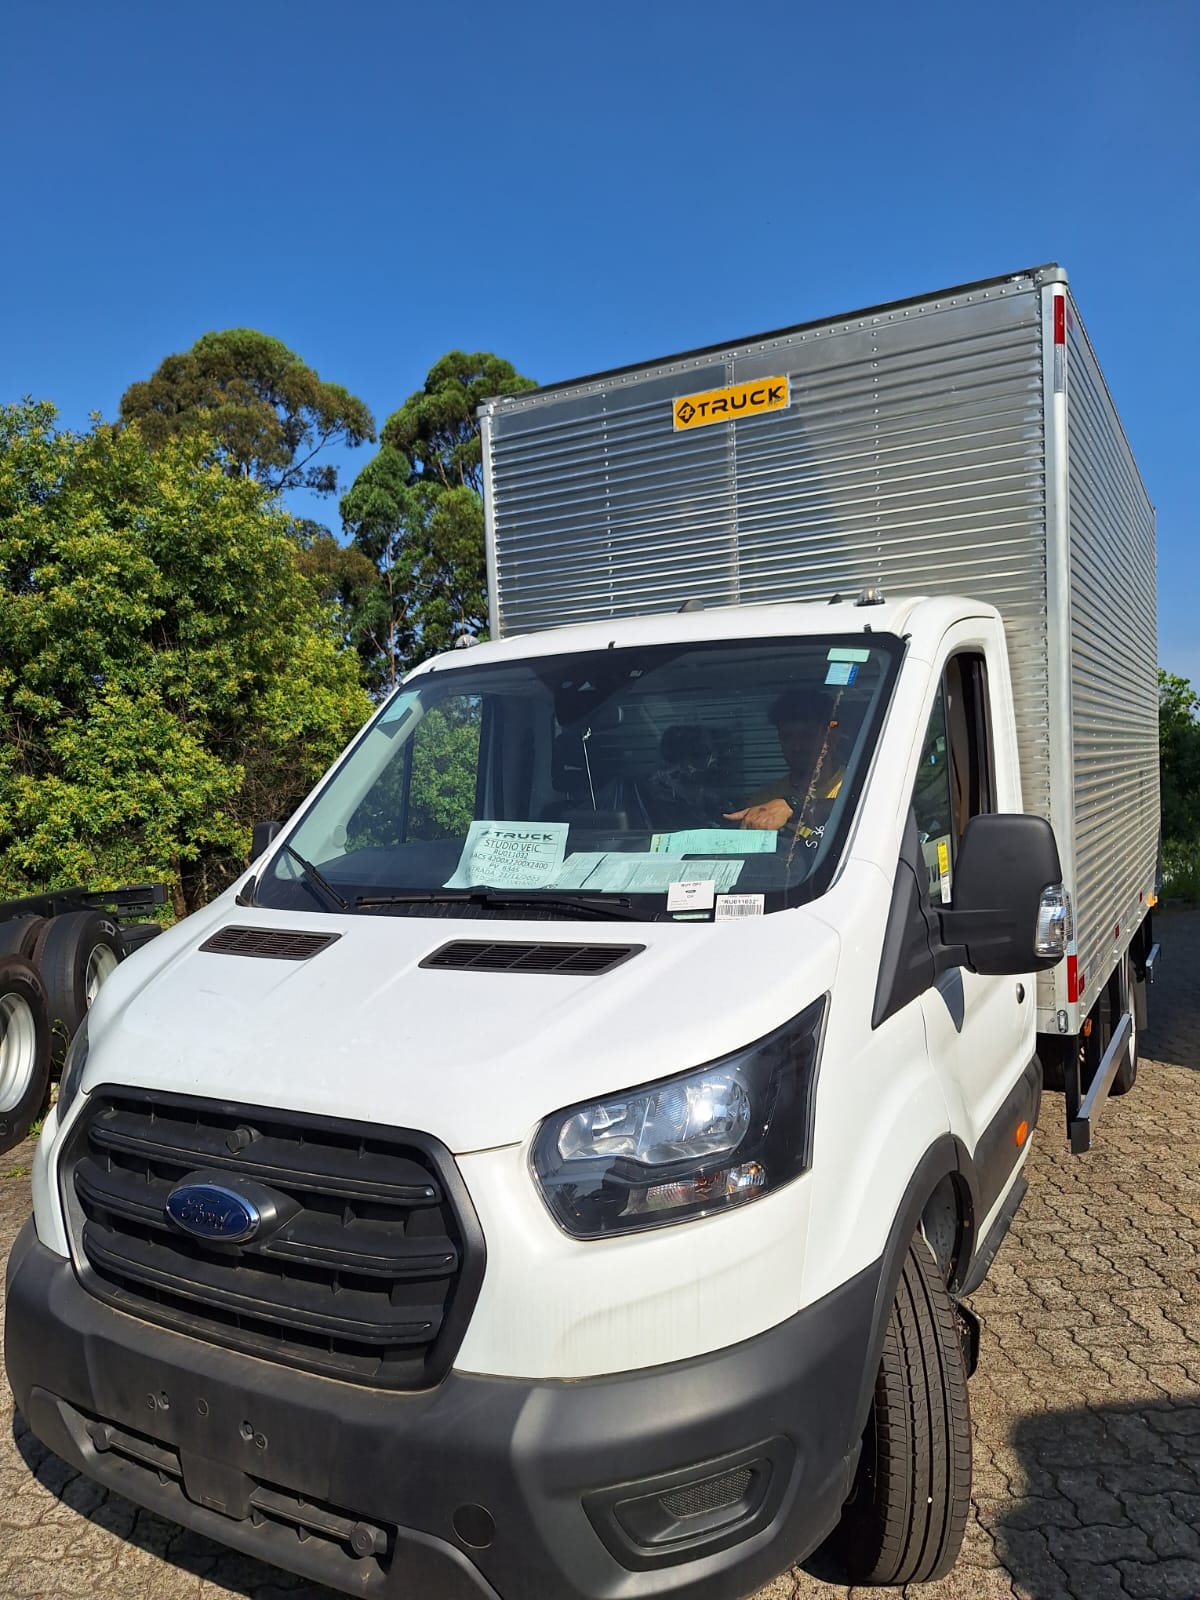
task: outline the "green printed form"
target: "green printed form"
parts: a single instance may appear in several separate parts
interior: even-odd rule
[[[736,882],[744,865],[743,861],[669,857],[659,853],[574,853],[568,857],[553,884],[554,889],[585,889],[592,892],[667,893],[672,884],[684,881],[711,880],[717,893],[726,893]]]
[[[479,885],[500,888],[546,888],[552,885],[563,862],[568,828],[566,823],[474,821],[470,826],[457,869],[444,886],[448,888],[468,888]]]
[[[695,828],[680,831],[653,834],[651,844],[652,852],[676,856],[715,854],[739,854],[772,853],[777,847],[777,834],[770,830],[748,829]]]

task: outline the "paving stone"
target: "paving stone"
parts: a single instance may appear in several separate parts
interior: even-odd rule
[[[1200,1593],[1200,1562],[1189,1560],[1170,1560],[1147,1564],[1121,1562],[1120,1570],[1124,1587],[1135,1600],[1196,1600]]]
[[[1154,1555],[1145,1530],[1124,1519],[1120,1524],[1097,1523],[1073,1529],[1049,1529],[1046,1536],[1049,1551],[1056,1561],[1068,1571],[1081,1565],[1114,1564],[1121,1560],[1150,1561]]]

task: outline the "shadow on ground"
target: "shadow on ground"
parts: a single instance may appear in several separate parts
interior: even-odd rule
[[[1164,1398],[1027,1415],[1016,1422],[1011,1439],[1020,1477],[1006,1506],[994,1507],[988,1519],[999,1557],[1021,1590],[1051,1600],[1065,1593],[1082,1599],[1197,1600],[1200,1586],[1200,1400]]]
[[[1162,948],[1158,980],[1149,990],[1151,1033],[1143,1048],[1160,1060],[1200,1070],[1200,1052],[1198,1048],[1200,1028],[1200,921],[1195,908],[1175,906],[1154,913],[1154,935]]]
[[[1006,1462],[1012,1475],[1009,1495],[974,1499],[975,1510],[994,1548],[994,1557],[1020,1600],[1200,1600],[1200,1400],[1164,1398],[1158,1400],[1039,1413],[1019,1419],[1012,1433]],[[845,1573],[822,1550],[803,1565],[810,1578],[832,1585],[846,1584]],[[943,1583],[928,1588],[916,1584],[902,1591],[912,1599],[943,1593]],[[945,1582],[964,1595],[955,1581],[965,1575],[962,1567]]]

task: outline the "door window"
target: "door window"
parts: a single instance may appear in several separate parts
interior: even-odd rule
[[[936,906],[951,900],[954,864],[959,842],[970,817],[993,810],[994,781],[987,713],[985,665],[981,654],[961,652],[947,663],[927,729],[913,794],[912,807],[927,871],[929,900]]]

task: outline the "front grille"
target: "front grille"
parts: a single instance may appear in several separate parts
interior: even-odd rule
[[[445,970],[508,972],[593,976],[606,972],[640,952],[645,946],[604,944],[592,945],[557,942],[519,942],[455,941],[442,946],[419,964],[423,967]]]
[[[465,1330],[483,1273],[484,1241],[450,1152],[427,1135],[266,1109],[103,1088],[91,1096],[63,1158],[62,1181],[81,1277],[94,1294],[132,1315],[277,1362],[384,1388],[420,1388],[436,1383],[448,1369]],[[241,1245],[200,1241],[169,1223],[164,1205],[173,1187],[200,1172],[213,1182],[231,1176],[270,1190],[284,1221]]]

